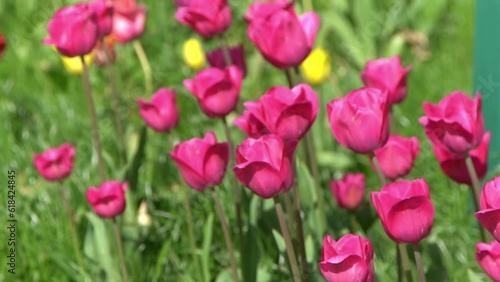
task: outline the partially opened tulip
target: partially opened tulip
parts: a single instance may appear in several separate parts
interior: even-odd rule
[[[135,0],[114,0],[114,11],[112,27],[112,34],[115,39],[119,42],[123,44],[127,43],[137,38],[141,37],[144,32],[145,28],[146,18],[147,14],[147,10],[145,6],[141,4],[136,4]]]
[[[375,276],[373,260],[374,255],[373,248],[370,241],[360,236],[351,234],[347,234],[336,241],[328,235],[325,236],[323,243],[321,260],[319,266],[324,278],[329,282],[351,281],[366,282],[371,282],[375,280]]]
[[[339,207],[351,210],[355,210],[362,204],[365,194],[365,178],[363,174],[359,173],[357,174],[347,174],[340,180],[332,180],[330,183],[330,189]]]
[[[419,122],[424,125],[426,134],[430,140],[434,145],[445,149],[452,153],[459,154],[463,154],[479,146],[483,138],[484,130],[484,121],[482,112],[481,97],[478,92],[474,99],[461,92],[457,91],[450,94],[444,98],[436,105],[426,102],[423,104],[425,116],[420,118]]]
[[[296,140],[300,140],[307,132],[316,118],[319,106],[318,96],[312,88],[306,84],[300,84],[291,89],[280,86],[273,87],[266,92],[258,101],[246,102],[244,104],[248,112],[234,122],[251,137],[257,135],[253,129],[259,127],[258,125],[254,127],[248,125],[252,123],[251,119],[255,118],[271,132],[279,136],[285,141]]]
[[[216,0],[212,1],[198,0],[193,0],[188,2],[186,6],[179,6],[175,15],[176,19],[182,24],[190,27],[203,37],[210,38],[227,30],[231,24],[232,17],[230,8],[226,0]]]
[[[105,0],[95,0],[88,3],[91,9],[96,13],[97,17],[98,34],[98,38],[102,38],[110,34],[112,30],[113,16],[113,12],[114,10],[112,2]]]
[[[419,140],[415,137],[406,138],[396,135],[391,135],[384,146],[374,151],[374,153],[386,178],[392,179],[396,179],[400,177],[403,177],[410,173],[418,154],[420,150]]]
[[[337,98],[327,104],[328,117],[334,137],[342,145],[358,153],[364,154],[369,153],[383,146],[387,142],[389,135],[389,103],[387,99],[387,93],[375,88],[362,88],[350,92],[343,98]]]
[[[202,47],[200,40],[195,38],[191,38],[184,42],[182,51],[184,60],[188,66],[192,69],[197,70],[201,68],[205,65],[205,54]]]
[[[197,99],[203,112],[208,116],[214,118],[223,118],[236,108],[240,93],[242,81],[242,75],[238,68],[234,66],[230,66],[223,70],[216,68],[208,68],[201,71],[192,79],[183,80],[184,85]]]
[[[304,61],[311,51],[320,25],[320,18],[315,12],[308,12],[298,17],[294,8],[294,1],[279,0],[274,2],[256,2],[251,4],[244,18],[248,24],[247,34],[250,40],[254,43],[266,60],[276,67],[282,69],[286,69],[290,67],[298,66]]]
[[[319,47],[319,48],[314,49],[301,65],[301,69],[305,80],[310,83],[315,84],[319,84],[325,81],[329,76],[331,71],[330,60],[330,56],[324,48]]]
[[[224,177],[229,157],[229,146],[227,142],[217,143],[216,137],[213,132],[207,132],[203,139],[198,138],[194,138],[176,145],[170,155],[178,167],[182,176],[188,185],[192,188],[199,191],[203,191],[208,188],[211,188],[221,183]]]
[[[245,139],[242,144],[236,147],[236,160],[237,164],[233,169],[238,179],[245,187],[249,188],[252,192],[265,199],[274,197],[280,193],[288,191],[292,186],[294,179],[292,166],[293,156],[297,144],[296,140],[285,143],[279,136],[272,134],[268,134],[257,139],[249,138]]]
[[[466,165],[465,155],[461,154],[457,154],[451,153],[446,150],[438,146],[433,146],[434,152],[436,157],[439,162],[441,168],[446,175],[454,181],[462,184],[473,185]],[[491,132],[487,131],[483,136],[483,140],[477,148],[470,150],[468,154],[471,159],[479,180],[481,180],[486,176],[488,165],[488,152],[491,136]]]
[[[411,69],[411,67],[404,68],[401,63],[401,60],[399,56],[394,56],[390,58],[383,58],[372,60],[367,62],[365,68],[361,74],[361,78],[366,86],[377,88],[383,91],[387,91],[390,105],[391,104],[401,103],[407,95],[407,76]]]
[[[138,98],[139,110],[140,114],[146,124],[156,131],[161,132],[167,132],[177,126],[179,119],[179,115],[176,103],[176,94],[174,90],[165,88],[161,88],[152,96],[151,101],[147,101],[142,98]]]
[[[128,183],[123,183],[119,181],[106,181],[101,184],[98,188],[92,187],[87,188],[86,196],[87,200],[97,215],[103,218],[112,218],[122,214],[126,207],[126,202],[125,193],[128,187]]]
[[[477,219],[485,229],[489,231],[493,236],[496,240],[500,242],[500,177],[497,176],[492,180],[484,184],[480,199],[480,206],[481,210],[475,213]]]
[[[59,181],[64,179],[68,177],[71,173],[73,168],[76,150],[75,147],[68,143],[65,143],[58,147],[51,148],[45,151],[41,154],[33,154],[34,165],[39,174],[47,180],[50,181]]]
[[[478,243],[476,246],[476,250],[475,256],[477,261],[486,274],[493,280],[496,282],[500,281],[500,242],[494,241],[489,244],[483,243]]]
[[[246,67],[243,44],[237,46],[228,48],[232,64],[238,67],[238,68],[242,73],[243,77],[247,76],[246,75]],[[211,66],[216,68],[223,69],[227,66],[225,61],[224,54],[222,48],[219,48],[213,51],[208,52],[206,56],[208,61]]]
[[[381,220],[382,224],[387,235],[394,241],[398,243],[417,243],[430,234],[433,222],[435,211],[433,204],[431,201],[430,194],[427,182],[423,179],[418,179],[413,181],[408,181],[404,180],[387,184],[382,188],[380,192],[373,192],[370,194],[372,203]]]

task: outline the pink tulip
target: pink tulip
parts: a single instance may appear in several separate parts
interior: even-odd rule
[[[123,213],[126,207],[126,202],[125,193],[128,187],[128,183],[122,183],[118,181],[105,181],[98,187],[100,188],[90,187],[87,189],[86,196],[87,200],[97,215],[103,218],[112,218],[117,216]]]
[[[441,168],[446,175],[456,182],[463,184],[472,185],[472,183],[466,165],[464,154],[455,154],[448,152],[448,151],[437,146],[433,146],[435,155],[440,164]],[[472,161],[479,179],[480,181],[486,176],[488,164],[488,150],[491,137],[491,132],[487,131],[483,136],[483,139],[480,145],[476,148],[469,151],[469,155]]]
[[[114,0],[114,10],[112,30],[112,34],[115,39],[119,42],[123,44],[127,43],[137,38],[141,37],[144,32],[146,22],[147,10],[145,6],[141,4],[137,5],[135,0]]]
[[[0,59],[2,58],[6,45],[6,41],[2,33],[0,31]]]
[[[475,254],[476,259],[481,267],[488,276],[493,280],[497,282],[500,281],[500,242],[494,241],[489,244],[483,243],[479,243],[475,246],[477,250]]]
[[[257,47],[266,60],[276,67],[282,69],[300,65],[311,52],[320,24],[320,18],[315,12],[308,12],[299,17],[297,16],[293,6],[295,1],[279,0],[275,2],[256,2],[251,4],[245,16],[248,26],[247,34],[249,38]]]
[[[43,44],[54,45],[61,54],[67,57],[83,56],[91,52],[97,42],[98,36],[98,19],[94,10],[86,3],[79,3],[79,4],[64,7],[58,10],[48,24],[49,37],[43,40]]]
[[[492,180],[484,184],[480,200],[480,206],[481,210],[475,213],[476,219],[480,222],[482,226],[490,232],[496,240],[500,242],[500,177],[498,176]]]
[[[361,78],[367,87],[373,87],[388,92],[388,97],[390,105],[402,102],[407,94],[407,76],[412,67],[403,68],[399,56],[394,56],[390,58],[383,58],[372,60],[367,62],[365,68],[361,74]]]
[[[112,30],[113,16],[114,8],[112,2],[105,0],[95,0],[88,3],[91,9],[95,12],[97,16],[98,34],[98,38],[102,38],[110,34]]]
[[[247,76],[246,75],[246,66],[244,54],[244,50],[243,45],[239,45],[235,47],[229,48],[229,50],[231,61],[241,72],[243,77]],[[215,50],[207,53],[206,56],[208,61],[211,66],[221,69],[225,69],[227,67],[224,56],[223,49],[219,48]]]
[[[392,240],[398,243],[417,243],[424,238],[428,236],[431,230],[434,218],[434,207],[431,201],[428,185],[424,178],[419,180],[409,181],[403,180],[385,185],[380,192],[373,192],[370,194],[372,202],[380,218],[385,231]]]
[[[328,235],[325,236],[323,243],[321,260],[319,264],[319,267],[326,281],[331,282],[345,281],[368,282],[373,282],[375,278],[373,259],[374,255],[372,246],[370,241],[360,236],[351,234],[347,234],[336,241]]]
[[[362,88],[348,93],[346,97],[335,99],[327,104],[327,109],[329,120],[332,130],[334,136],[340,144],[358,153],[369,153],[382,146],[387,142],[389,135],[389,104],[387,100],[387,93],[375,88]]]
[[[153,95],[150,103],[142,98],[138,98],[139,110],[140,114],[148,126],[149,126],[156,131],[161,132],[167,132],[177,126],[179,119],[179,115],[176,103],[176,95],[175,90],[165,88],[161,88]]]
[[[214,118],[222,118],[224,117],[234,110],[238,101],[242,82],[242,75],[238,68],[234,66],[230,66],[223,70],[216,68],[208,68],[201,71],[192,79],[184,80],[184,85],[197,99],[203,112],[208,116]]]
[[[256,138],[256,139],[266,134],[269,134],[270,132],[264,124],[248,110],[245,110],[243,114],[243,115],[238,117],[233,120],[233,124],[234,124],[240,128],[245,132],[247,133],[249,137]]]
[[[364,174],[358,173],[356,174],[346,174],[342,179],[337,181],[333,179],[330,183],[330,189],[336,201],[338,206],[345,209],[354,210],[358,208],[362,203],[364,198],[365,192],[365,179]]]
[[[73,168],[76,149],[70,143],[65,143],[59,147],[51,148],[45,151],[41,154],[34,154],[33,157],[34,161],[34,165],[39,174],[47,180],[50,181],[58,181],[62,180],[67,177],[71,174]]]
[[[230,8],[226,0],[215,0],[211,1],[201,0],[193,0],[189,2],[187,6],[182,6],[178,7],[175,17],[182,24],[190,27],[202,36],[208,39],[225,31],[230,27],[232,19]]]
[[[236,159],[237,165],[233,168],[237,178],[245,187],[249,188],[252,192],[265,199],[273,197],[282,192],[288,191],[292,186],[294,179],[292,166],[293,156],[297,144],[296,140],[285,143],[279,136],[272,134],[268,134],[256,139],[249,138],[244,140],[242,144],[236,147]]]
[[[234,123],[251,136],[255,135],[251,127],[247,125],[252,122],[246,118],[255,118],[271,132],[279,136],[285,141],[294,140],[300,140],[307,132],[313,123],[317,115],[319,104],[317,95],[311,87],[306,84],[300,84],[291,89],[280,86],[273,87],[266,92],[259,100],[252,102],[245,102],[244,105],[249,113],[235,120]]]
[[[176,145],[173,151],[170,155],[177,165],[181,174],[188,185],[195,190],[202,191],[220,184],[224,178],[229,156],[229,146],[227,142],[217,143],[216,137],[213,132],[207,132],[204,139],[194,138]]]
[[[484,130],[484,122],[481,107],[481,98],[479,92],[474,99],[461,92],[457,91],[452,93],[441,100],[437,106],[425,101],[423,105],[426,116],[420,118],[419,122],[425,126],[425,132],[432,143],[453,153],[462,154],[479,146],[483,138]]]
[[[390,179],[394,179],[406,176],[412,169],[420,149],[419,140],[415,137],[407,138],[396,135],[391,135],[384,146],[374,151],[375,156],[377,159],[385,176]]]

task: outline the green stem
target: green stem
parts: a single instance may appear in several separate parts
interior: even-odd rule
[[[302,5],[304,12],[310,11],[314,11],[313,10],[312,0],[302,0]]]
[[[413,282],[413,279],[410,267],[410,264],[406,247],[404,244],[398,244],[399,250],[400,251],[401,259],[402,264],[404,273],[405,273],[407,282]]]
[[[396,245],[395,243],[396,247],[397,267],[397,270],[398,282],[402,282],[403,280],[403,273],[402,266],[401,253],[399,248],[399,244],[397,242]]]
[[[83,56],[80,56],[81,62],[83,66],[83,80],[89,111],[91,123],[91,134],[94,146],[96,150],[98,159],[98,169],[101,182],[105,180],[106,176],[105,173],[105,169],[102,154],[102,150],[101,143],[97,121],[97,116],[92,95],[91,87],[89,78],[88,69]]]
[[[273,197],[275,203],[275,207],[279,221],[279,222],[283,237],[285,241],[288,258],[291,266],[293,278],[294,282],[301,282],[299,269],[292,242],[284,216],[282,207],[280,202],[278,196]]]
[[[314,141],[312,137],[312,127],[311,132],[305,135],[304,145],[307,150],[307,154],[309,162],[309,166],[311,169],[314,182],[314,188],[317,195],[318,205],[319,221],[319,225],[321,232],[325,232],[327,224],[324,200],[324,196],[321,189],[320,178],[318,164],[316,157],[316,149],[314,145]]]
[[[220,43],[223,54],[224,59],[226,67],[233,65],[232,59],[230,53],[228,45],[227,46],[226,41],[224,35],[221,34],[219,38],[220,38]]]
[[[299,248],[299,252],[302,270],[302,277],[304,282],[310,281],[309,272],[307,261],[306,251],[305,246],[305,242],[303,230],[303,225],[301,215],[300,202],[298,192],[298,186],[296,180],[292,188],[293,190],[293,200],[295,216],[295,220],[297,229]]]
[[[238,269],[235,257],[235,252],[233,247],[233,243],[230,235],[229,228],[227,221],[225,216],[219,199],[215,190],[216,189],[211,188],[213,198],[219,218],[225,239],[226,245],[230,260],[233,280],[232,281],[239,282],[238,273]]]
[[[468,187],[470,187],[472,196],[473,198],[475,209],[476,212],[480,210],[480,196],[481,190],[479,180],[474,166],[472,160],[468,154],[465,157],[466,166],[472,183],[472,185]],[[487,240],[483,227],[480,225],[478,225],[482,242],[487,242]]]
[[[386,185],[387,181],[383,172],[381,168],[380,164],[376,158],[373,152],[367,155],[369,159],[370,163],[373,167],[375,167],[376,172],[382,185],[382,186]]]
[[[419,282],[426,282],[425,273],[423,268],[422,257],[419,249],[418,244],[411,244],[413,245],[414,255],[418,273],[418,276]]]
[[[353,211],[349,211],[350,228],[350,232],[353,234],[356,234],[357,228],[356,229],[357,222],[355,214]]]
[[[121,237],[120,232],[116,218],[117,217],[113,217],[112,219],[115,236],[115,239],[117,243],[117,245],[120,261],[120,265],[122,273],[122,278],[124,282],[130,281],[129,280],[123,250],[123,246]]]
[[[84,267],[82,256],[83,257],[79,246],[80,246],[79,238],[77,232],[74,219],[74,213],[71,207],[70,200],[66,192],[66,187],[65,189],[64,185],[62,181],[60,183],[59,181],[61,194],[63,199],[68,217],[68,223],[70,227],[70,230],[72,239],[73,247],[75,252],[76,258],[76,260],[78,264],[83,271]]]
[[[142,45],[140,41],[136,40],[133,41],[133,46],[136,53],[138,57],[144,74],[145,80],[146,94],[150,95],[153,93],[153,89],[152,74],[151,67],[148,59]]]

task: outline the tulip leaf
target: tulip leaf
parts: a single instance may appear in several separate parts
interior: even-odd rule
[[[320,151],[318,154],[318,164],[323,167],[327,167],[334,170],[339,171],[344,171],[346,170],[353,165],[353,161],[348,155],[341,152],[329,151]]]
[[[311,264],[312,263],[314,262],[314,257],[317,252],[316,248],[315,247],[314,241],[311,235],[309,233],[306,238],[305,244],[306,252],[306,258],[307,262]]]
[[[215,282],[229,282],[233,281],[232,276],[231,270],[226,268],[218,274],[215,280]]]
[[[469,269],[468,268],[467,273],[468,281],[471,282],[480,282],[485,280],[483,279],[476,273]]]
[[[257,279],[257,270],[260,258],[260,250],[257,237],[258,231],[255,225],[251,225],[245,233],[243,237],[243,240],[241,248],[241,269],[244,282],[249,282],[262,281]],[[257,196],[253,198],[258,198]]]
[[[158,280],[164,271],[165,266],[165,262],[167,261],[168,252],[170,251],[172,242],[171,240],[166,240],[161,249],[159,253],[157,258],[156,263],[154,274],[154,281]]]
[[[402,53],[404,45],[405,45],[405,40],[402,34],[396,34],[389,39],[389,41],[384,47],[382,54],[383,57],[391,57],[395,55],[399,55]]]
[[[210,267],[212,259],[210,248],[212,244],[213,230],[213,225],[214,217],[212,212],[208,217],[204,226],[203,234],[204,234],[202,246],[201,262],[202,266],[202,270],[205,281],[210,281]]]
[[[276,242],[278,248],[280,252],[285,252],[286,248],[286,244],[283,237],[282,237],[281,233],[274,229],[273,228],[272,232]]]
[[[306,209],[312,209],[318,200],[318,196],[316,194],[316,189],[314,188],[315,184],[311,175],[307,167],[303,162],[297,161],[297,177],[299,193],[299,197],[301,206]]]
[[[126,176],[126,180],[128,183],[130,189],[135,191],[137,188],[139,173],[139,169],[145,156],[145,147],[147,139],[147,128],[148,127],[144,126],[141,131],[139,142],[136,152],[131,162],[128,170]]]
[[[446,10],[448,4],[447,0],[440,1],[426,0],[421,0],[419,1],[413,1],[411,5],[408,8],[408,14],[407,16],[416,30],[429,34],[437,25],[438,21]]]

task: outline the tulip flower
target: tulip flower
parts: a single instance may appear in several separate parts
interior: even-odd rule
[[[145,6],[141,4],[136,4],[135,0],[114,0],[114,11],[112,29],[112,35],[119,43],[124,44],[142,36],[143,32],[144,34],[147,12],[147,10]]]
[[[125,193],[128,187],[128,183],[122,183],[118,181],[106,181],[101,184],[98,188],[93,187],[89,187],[86,192],[86,196],[87,200],[97,215],[103,218],[112,218],[117,216],[123,213],[126,207],[126,202]]]
[[[59,181],[64,179],[70,175],[73,168],[75,155],[76,151],[75,147],[68,143],[65,143],[58,147],[51,148],[45,151],[41,154],[34,154],[33,157],[34,161],[34,165],[39,174],[47,180],[50,181]]]
[[[61,59],[65,68],[70,74],[79,75],[83,73],[83,65],[80,57],[69,57],[61,56]],[[90,66],[94,60],[95,54],[96,53],[92,52],[84,56],[84,61],[87,66]]]
[[[0,59],[2,58],[6,45],[6,41],[2,33],[0,31]]]
[[[79,3],[79,4],[64,7],[58,10],[48,24],[48,28],[49,36],[43,40],[43,44],[54,45],[63,56],[70,57],[82,56],[91,52],[97,41],[99,33],[98,26],[98,19],[95,12],[88,3]]]
[[[176,12],[175,16],[178,21],[184,25],[191,27],[195,31],[202,36],[207,39],[226,31],[230,26],[232,20],[230,8],[226,0],[216,0],[212,1],[200,0],[192,0],[185,6],[179,6]]]
[[[327,104],[327,109],[329,120],[333,134],[337,141],[342,145],[358,153],[364,154],[369,153],[383,146],[387,142],[389,135],[389,104],[387,98],[387,93],[375,88],[362,88],[348,93],[346,97],[335,99]]]
[[[253,122],[249,119],[257,119],[260,123],[266,127],[268,131],[277,135],[286,141],[293,140],[300,140],[307,132],[315,120],[318,110],[319,104],[317,95],[311,87],[306,84],[300,84],[291,89],[280,86],[273,87],[266,92],[258,101],[246,102],[244,104],[248,112],[234,121],[235,124],[251,136],[257,135],[253,129],[257,128],[260,130],[260,125],[252,126],[248,125]],[[266,132],[262,130],[261,133]]]
[[[500,281],[500,242],[494,241],[489,244],[483,243],[479,243],[475,246],[477,250],[475,254],[476,259],[481,267],[484,271],[492,280],[496,281]]]
[[[450,94],[444,98],[436,105],[426,102],[423,105],[426,116],[420,118],[419,122],[424,125],[426,134],[434,146],[438,146],[452,153],[459,154],[463,154],[472,149],[477,148],[483,139],[484,129],[484,121],[481,109],[481,97],[479,92],[474,99],[461,92],[457,91]]]
[[[139,110],[140,114],[148,126],[149,126],[156,131],[161,132],[167,132],[177,126],[179,119],[179,115],[176,103],[176,91],[165,88],[161,88],[153,95],[150,102],[147,101],[142,98],[138,98]]]
[[[485,229],[489,231],[493,236],[496,240],[500,242],[500,177],[497,176],[492,180],[484,184],[480,199],[480,206],[481,210],[475,213],[477,219]]]
[[[383,58],[372,60],[367,62],[365,68],[361,74],[361,78],[367,87],[373,87],[388,92],[388,97],[390,105],[394,104],[401,103],[407,95],[407,77],[412,67],[403,68],[401,61],[399,56],[394,56],[390,58]]]
[[[321,260],[319,264],[319,267],[325,279],[329,282],[348,281],[373,282],[375,278],[373,259],[374,255],[373,248],[370,241],[360,236],[351,234],[347,234],[336,241],[328,235],[325,236],[323,243]]]
[[[102,38],[110,34],[112,30],[113,16],[114,9],[112,2],[108,2],[107,0],[95,0],[88,3],[91,9],[96,13],[97,17],[98,34],[98,38]]]
[[[222,118],[224,117],[234,110],[238,101],[242,82],[242,75],[238,68],[234,66],[230,66],[223,70],[216,68],[208,68],[199,72],[193,79],[184,80],[184,85],[197,99],[203,112],[208,116],[214,118]]]
[[[340,180],[332,180],[330,183],[330,189],[336,201],[338,206],[345,209],[354,210],[358,208],[362,203],[364,198],[365,192],[365,178],[363,174],[360,173],[356,174],[347,174]]]
[[[274,197],[280,193],[290,190],[294,181],[293,168],[292,170],[293,155],[298,141],[291,141],[286,143],[278,136],[273,134],[269,134],[256,139],[248,138],[244,140],[242,144],[236,147],[236,160],[237,164],[233,169],[238,179],[245,187],[249,188],[252,192],[265,199]]]
[[[406,176],[412,169],[420,149],[419,140],[415,137],[407,138],[396,135],[391,135],[384,146],[374,151],[374,154],[378,161],[385,176],[390,179],[394,179]]]
[[[188,185],[195,190],[202,191],[220,184],[224,178],[229,156],[229,146],[227,142],[217,143],[216,137],[213,132],[207,132],[204,139],[194,138],[176,145],[170,155],[179,168],[181,174]]]
[[[249,111],[245,110],[242,116],[237,117],[233,120],[233,124],[237,126],[243,130],[248,136],[256,139],[263,135],[271,133],[263,123],[255,116]]]
[[[242,73],[243,77],[247,76],[246,75],[246,66],[244,54],[244,50],[243,45],[239,45],[235,47],[228,48],[229,50],[231,61]],[[206,56],[208,61],[211,66],[216,68],[223,69],[227,66],[225,60],[222,48],[219,48],[215,50],[210,52]]]
[[[409,181],[404,180],[387,184],[382,188],[380,192],[371,192],[371,200],[387,234],[392,240],[398,243],[417,243],[421,240],[429,235],[433,223],[435,210],[430,198],[430,194],[427,182],[423,179],[417,179],[419,180]]]
[[[184,60],[188,66],[192,69],[197,70],[202,68],[205,64],[205,56],[201,43],[198,39],[194,38],[191,38],[184,42],[182,51]]]
[[[314,49],[301,65],[302,73],[306,81],[312,84],[319,84],[325,81],[329,76],[331,71],[330,60],[330,56],[324,48],[319,47]]]
[[[448,152],[448,151],[437,146],[433,146],[435,155],[444,173],[454,181],[462,184],[473,185],[467,169],[465,158],[463,154],[455,154]],[[470,150],[468,154],[471,159],[478,177],[480,181],[486,176],[488,165],[488,150],[491,137],[491,132],[487,131],[483,136],[483,139],[481,143],[477,148]]]
[[[297,16],[293,6],[295,1],[280,0],[273,2],[255,2],[251,4],[244,18],[248,24],[247,34],[249,38],[256,46],[267,61],[277,68],[284,69],[300,65],[304,61],[311,51],[320,25],[320,18],[315,12],[308,12],[299,17]]]

